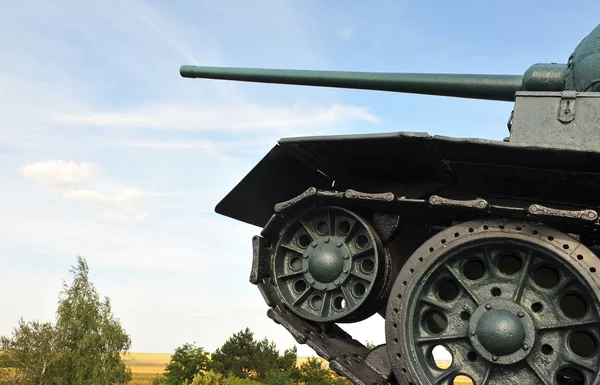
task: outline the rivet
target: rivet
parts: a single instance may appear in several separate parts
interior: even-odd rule
[[[340,283],[339,279],[337,280],[335,280],[334,283],[335,285],[339,285]]]
[[[305,254],[303,255],[304,259],[308,259],[310,255],[309,254]]]
[[[336,245],[338,248],[342,246],[342,242],[340,241],[339,240],[336,244]]]
[[[330,240],[329,236],[328,238],[327,236],[324,240],[325,243],[328,243]]]
[[[520,318],[524,317],[524,313],[523,312],[519,312],[518,315]]]
[[[350,255],[349,254],[345,254],[343,258],[345,259],[349,259],[350,257]]]
[[[348,269],[347,267],[343,269],[344,274],[345,273],[348,273],[349,271],[349,267]]]
[[[524,350],[528,350],[529,348],[528,344],[524,344],[523,347]]]
[[[476,335],[476,332],[475,331],[471,331],[471,335],[474,336]]]
[[[316,247],[317,246],[317,242],[316,241],[312,241],[311,245],[314,247]]]
[[[535,212],[539,209],[538,208],[536,205],[532,205],[530,209],[532,213],[533,212]]]
[[[498,356],[493,356],[492,359],[493,361],[497,361],[498,360]]]
[[[302,271],[304,272],[302,273],[304,273],[308,272],[308,268],[306,267],[304,267]]]
[[[487,308],[488,310],[492,308],[491,304],[486,304],[485,308],[486,306],[486,310]]]

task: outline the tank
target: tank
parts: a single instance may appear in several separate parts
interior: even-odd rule
[[[181,66],[182,77],[374,90],[493,100],[515,103],[507,125],[509,136],[502,141],[451,138],[413,132],[282,138],[215,208],[219,214],[262,228],[262,232],[253,237],[250,282],[259,289],[268,307],[267,316],[287,329],[299,344],[308,344],[334,371],[357,385],[391,384],[420,385],[449,384],[552,384],[591,385],[600,384],[600,262],[596,253],[600,248],[598,211],[600,207],[600,24],[578,45],[565,64],[534,64],[521,75],[409,74]],[[378,314],[385,319],[386,344],[368,348],[344,331],[343,326]],[[433,356],[440,349],[453,359],[443,364]]]

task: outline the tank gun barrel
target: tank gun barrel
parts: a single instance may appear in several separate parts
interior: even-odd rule
[[[565,65],[555,64],[538,64],[533,66],[523,75],[454,74],[402,73],[384,73],[277,69],[212,67],[185,65],[180,68],[181,77],[229,80],[252,82],[311,86],[386,91],[502,101],[514,101],[516,91],[524,90],[554,91],[563,89]]]

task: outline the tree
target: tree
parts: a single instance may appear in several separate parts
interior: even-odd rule
[[[194,344],[187,343],[182,346],[177,348],[171,357],[170,361],[166,366],[165,378],[168,385],[180,385],[192,382],[197,374],[205,370],[208,360],[208,354],[200,347],[198,347]]]
[[[329,384],[331,376],[331,371],[327,368],[324,367],[323,363],[319,358],[311,357],[301,365],[300,370],[300,380],[306,385],[318,385]]]
[[[265,376],[264,384],[269,385],[296,385],[296,382],[292,376],[288,371],[277,370],[273,370],[268,372]]]
[[[315,357],[311,357],[301,365],[300,370],[301,373],[300,380],[305,385],[351,385],[350,381],[343,377],[338,375],[323,364],[323,361]]]
[[[376,345],[371,341],[366,341],[365,346],[366,348],[370,350],[376,347]]]
[[[125,384],[131,380],[131,371],[124,365],[120,354],[128,351],[131,343],[130,339],[121,326],[119,320],[112,315],[110,301],[107,297],[101,302],[98,292],[88,278],[89,270],[86,260],[78,256],[77,263],[70,271],[74,277],[70,286],[63,282],[63,289],[60,293],[55,325],[35,321],[27,323],[20,320],[11,337],[2,337],[0,341],[2,350],[2,365],[13,369],[21,377],[20,384],[51,385],[110,385]]]
[[[25,322],[22,318],[18,320],[18,325],[13,331],[12,338],[0,337],[0,346],[1,352],[0,367],[14,369],[5,371],[4,375],[9,377],[2,380],[25,385],[33,384],[37,385],[56,384],[55,378],[56,372],[55,364],[60,358],[60,353],[57,347],[57,340],[55,330],[51,323],[41,323],[37,321]]]
[[[195,375],[190,385],[223,385],[224,381],[223,377],[221,374],[210,371],[200,372]]]
[[[246,329],[235,334],[213,353],[209,362],[208,368],[229,377],[234,376],[240,378],[247,378],[262,382],[270,371],[280,371],[287,372],[291,378],[299,378],[299,372],[296,367],[297,353],[296,347],[286,350],[283,355],[280,355],[276,348],[274,343],[270,342],[266,339],[255,341],[254,336],[250,329]]]

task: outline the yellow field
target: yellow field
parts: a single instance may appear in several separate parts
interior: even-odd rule
[[[133,378],[129,385],[149,385],[154,377],[158,374],[163,373],[165,366],[170,360],[171,354],[155,353],[130,353],[123,357],[124,363],[131,368],[133,377]],[[457,385],[469,385],[473,383],[467,378],[457,378],[454,383]],[[307,361],[309,357],[299,357],[297,361],[298,366]],[[441,363],[440,361],[439,366],[443,368],[448,366],[448,363]],[[327,367],[328,363],[323,359],[323,365]]]

